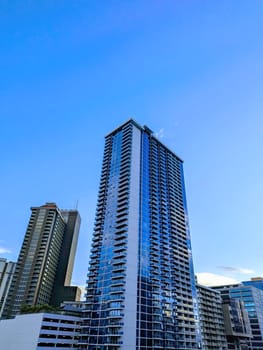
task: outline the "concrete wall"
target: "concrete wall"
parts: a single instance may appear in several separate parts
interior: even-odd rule
[[[38,314],[19,315],[14,319],[0,321],[0,350],[36,350],[43,314]]]

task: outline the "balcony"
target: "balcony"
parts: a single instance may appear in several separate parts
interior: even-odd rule
[[[121,293],[125,291],[125,288],[122,286],[111,286],[110,290],[110,294]]]
[[[126,274],[122,272],[119,272],[112,274],[112,278],[113,280],[118,279],[125,278]]]

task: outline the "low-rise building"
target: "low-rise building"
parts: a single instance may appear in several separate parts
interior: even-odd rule
[[[213,287],[220,291],[223,300],[229,299],[233,299],[238,300],[242,302],[246,311],[248,315],[252,336],[250,343],[249,348],[253,350],[263,350],[263,291],[257,287],[250,285],[244,285],[243,283],[235,286],[225,286]]]
[[[66,314],[56,313],[37,313],[33,314],[18,315],[14,319],[0,320],[0,337],[1,349],[10,350],[50,350],[56,348],[63,350],[78,348],[78,342],[80,327],[79,329],[80,318]]]
[[[261,277],[255,277],[253,278],[252,278],[248,281],[242,281],[242,284],[246,286],[252,286],[259,289],[263,290],[263,278]]]
[[[251,341],[252,335],[248,315],[246,310],[245,310],[243,302],[237,299],[232,299],[224,296],[222,305],[224,318],[226,336],[227,338],[228,349],[239,350],[246,350],[251,349]]]

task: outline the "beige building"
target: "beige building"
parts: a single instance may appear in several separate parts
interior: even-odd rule
[[[43,304],[58,306],[64,301],[75,301],[79,292],[78,287],[71,287],[70,284],[78,236],[80,224],[80,216],[76,210],[66,210],[60,211],[55,203],[46,203],[44,206],[30,208],[32,212],[29,222],[19,256],[12,283],[8,295],[6,305],[3,312],[3,318],[11,318],[20,312],[21,306],[26,305],[33,306]]]

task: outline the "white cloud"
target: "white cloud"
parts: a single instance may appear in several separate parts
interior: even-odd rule
[[[86,290],[85,291],[86,286],[81,285],[83,286],[78,286],[81,290],[81,301],[84,301],[85,300],[85,296]]]
[[[84,301],[85,300],[86,286],[84,285],[80,285],[74,281],[72,281],[71,285],[74,286],[78,286],[76,287],[80,288],[81,292],[81,301]]]
[[[0,254],[11,253],[11,250],[5,248],[0,246]]]
[[[219,269],[226,271],[234,272],[242,274],[252,274],[256,272],[252,269],[236,267],[226,266],[218,266]]]
[[[240,272],[244,274],[252,274],[256,272],[252,269],[240,269]]]
[[[164,136],[164,128],[162,128],[157,132],[156,131],[155,136],[159,138],[163,138]]]
[[[221,275],[211,273],[207,272],[203,272],[201,273],[196,273],[198,282],[199,284],[207,286],[213,286],[226,285],[239,283],[236,279],[228,277]]]

